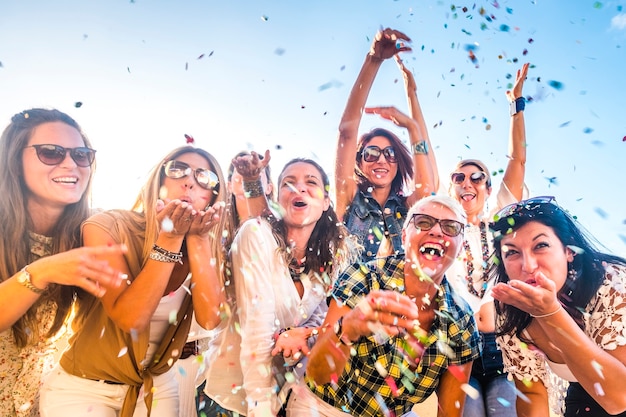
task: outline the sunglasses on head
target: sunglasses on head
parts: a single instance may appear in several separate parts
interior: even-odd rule
[[[183,178],[193,174],[196,181],[200,187],[209,190],[213,190],[219,183],[218,175],[208,169],[201,168],[197,168],[194,170],[187,164],[180,161],[172,160],[167,162],[163,165],[164,173],[168,178],[177,179]]]
[[[501,220],[513,216],[519,216],[534,217],[534,215],[544,213],[538,210],[546,204],[550,204],[559,207],[554,196],[539,196],[517,202],[509,205],[503,208],[494,215],[493,222],[497,223]],[[515,222],[509,221],[509,225],[513,226]]]
[[[474,184],[480,184],[486,181],[487,176],[485,172],[481,171],[477,171],[469,175],[470,181]],[[451,174],[451,179],[452,183],[457,184],[462,184],[466,178],[466,174],[462,172],[456,172]]]
[[[369,162],[377,162],[380,157],[381,153],[384,155],[387,162],[393,163],[397,162],[394,149],[391,145],[383,149],[377,146],[372,145],[364,148],[361,153],[364,161]]]
[[[50,144],[27,145],[25,148],[35,148],[38,159],[44,164],[52,166],[61,164],[65,159],[68,150],[72,159],[78,167],[88,167],[92,165],[95,159],[95,150],[87,147],[67,148],[58,145]]]
[[[456,220],[446,219],[438,219],[426,214],[414,213],[412,219],[413,223],[416,229],[423,231],[431,230],[438,222],[441,229],[444,234],[451,237],[455,237],[464,231],[464,225]]]

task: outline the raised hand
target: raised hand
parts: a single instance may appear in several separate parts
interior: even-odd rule
[[[184,235],[188,232],[192,222],[198,213],[193,208],[189,203],[178,200],[173,200],[166,203],[161,200],[157,201],[157,218],[162,232],[169,233],[173,235]]]
[[[269,150],[266,150],[264,156],[261,156],[253,151],[248,155],[243,155],[235,158],[231,161],[238,173],[242,176],[244,180],[254,180],[258,179],[261,173],[268,165],[271,159]]]
[[[517,70],[516,79],[512,91],[507,89],[506,94],[509,101],[514,101],[516,98],[523,97],[523,84],[527,77],[528,67],[529,69],[529,63],[525,63],[521,69]]]
[[[376,32],[374,40],[370,49],[369,55],[377,59],[384,60],[392,57],[399,52],[412,51],[411,47],[406,44],[412,40],[406,35],[399,31],[388,28]]]
[[[554,280],[547,278],[542,272],[538,272],[533,278],[525,282],[520,280],[512,280],[507,283],[498,283],[492,289],[492,296],[499,301],[513,306],[534,316],[544,316],[556,311],[560,308],[560,303],[558,300],[556,286]]]
[[[407,128],[418,125],[416,121],[393,106],[382,106],[378,107],[368,107],[364,108],[364,112],[368,114],[376,114],[385,119],[391,121],[398,126],[405,128]]]
[[[210,232],[219,221],[220,217],[223,213],[223,210],[225,206],[225,202],[218,202],[203,211],[195,213],[189,227],[187,235],[197,235],[204,238],[217,239],[222,238],[219,236],[210,236]]]

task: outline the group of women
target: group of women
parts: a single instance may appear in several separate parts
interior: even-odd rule
[[[552,412],[588,416],[626,415],[626,397],[618,382],[626,377],[626,259],[599,251],[568,212],[549,197],[529,198],[524,182],[526,154],[523,87],[529,64],[519,69],[513,89],[506,94],[512,104],[508,162],[492,213],[485,212],[492,189],[490,172],[481,160],[461,160],[450,176],[450,198],[442,195],[436,161],[417,96],[415,78],[398,57],[411,39],[401,32],[386,28],[377,33],[349,97],[339,128],[335,174],[336,204],[331,201],[329,176],[316,161],[299,157],[287,163],[278,176],[275,191],[269,173],[270,154],[237,154],[225,179],[217,160],[204,150],[190,146],[174,149],[154,166],[132,209],[93,213],[88,204],[96,152],[76,122],[58,110],[32,109],[16,114],[0,138],[0,216],[0,301],[4,308],[0,321],[0,403],[2,415],[178,416],[181,408],[177,362],[190,339],[192,324],[211,331],[200,371],[206,379],[198,396],[198,415],[410,415],[412,407],[435,392],[439,398],[438,415],[493,416],[546,416],[555,399]],[[404,77],[409,115],[393,107],[364,107],[380,65],[394,57]],[[380,115],[408,132],[409,150],[391,130],[377,128],[357,138],[362,112]],[[54,364],[55,341],[61,334],[71,334],[67,348]]]

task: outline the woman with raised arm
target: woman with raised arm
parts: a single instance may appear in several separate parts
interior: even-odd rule
[[[102,296],[106,288],[119,286],[124,278],[121,272],[109,266],[104,257],[113,254],[121,254],[124,250],[121,246],[81,248],[80,225],[90,214],[89,201],[95,158],[95,151],[75,120],[59,110],[34,108],[15,114],[0,139],[0,216],[0,303],[2,310],[0,317],[0,407],[3,416],[39,416],[38,400],[42,374],[50,370],[54,362],[55,340],[66,325],[73,307],[77,321],[81,318],[85,308],[96,297]]]
[[[335,180],[336,186],[337,214],[344,222],[351,233],[357,235],[364,248],[361,259],[368,260],[376,257],[382,240],[388,240],[390,246],[381,255],[403,252],[401,240],[401,229],[409,207],[419,199],[436,191],[438,187],[434,161],[430,161],[430,146],[423,118],[409,117],[394,107],[374,107],[364,110],[392,121],[398,126],[407,129],[410,141],[410,152],[395,134],[386,129],[376,128],[358,138],[358,131],[367,98],[376,75],[384,60],[394,57],[397,53],[411,50],[405,43],[411,40],[401,32],[387,28],[377,33],[349,96],[340,124],[336,155]],[[415,99],[415,107],[411,108],[412,114],[420,113],[419,104]],[[415,185],[414,190],[406,190],[411,178]]]
[[[624,387],[626,376],[626,259],[599,251],[573,217],[555,202],[554,197],[536,197],[507,206],[495,215],[491,228],[494,232],[496,261],[491,268],[497,283],[491,290],[496,301],[498,341],[503,351],[507,371],[512,374],[519,393],[516,403],[517,412],[520,417],[549,415],[550,372],[570,382],[565,401],[565,416],[626,416],[626,397]],[[561,410],[554,410],[560,416]]]
[[[178,386],[171,373],[177,371],[173,365],[180,355],[187,339],[193,317],[203,328],[210,329],[220,324],[225,298],[223,289],[221,240],[224,216],[220,218],[226,195],[222,171],[214,157],[202,149],[185,146],[170,151],[153,169],[131,210],[112,210],[91,216],[83,225],[83,236],[86,247],[122,243],[129,247],[126,255],[110,256],[106,259],[129,276],[128,281],[119,288],[107,288],[107,292],[85,317],[85,323],[73,337],[57,368],[46,379],[41,394],[42,416],[50,417],[87,414],[97,416],[119,415],[125,417],[134,415],[178,416]]]

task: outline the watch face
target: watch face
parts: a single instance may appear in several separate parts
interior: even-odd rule
[[[342,329],[342,322],[341,317],[334,325],[334,331],[337,336],[339,336]]]
[[[21,284],[25,284],[27,281],[28,283],[28,278],[27,274],[22,271],[19,275],[18,274],[17,281]]]

